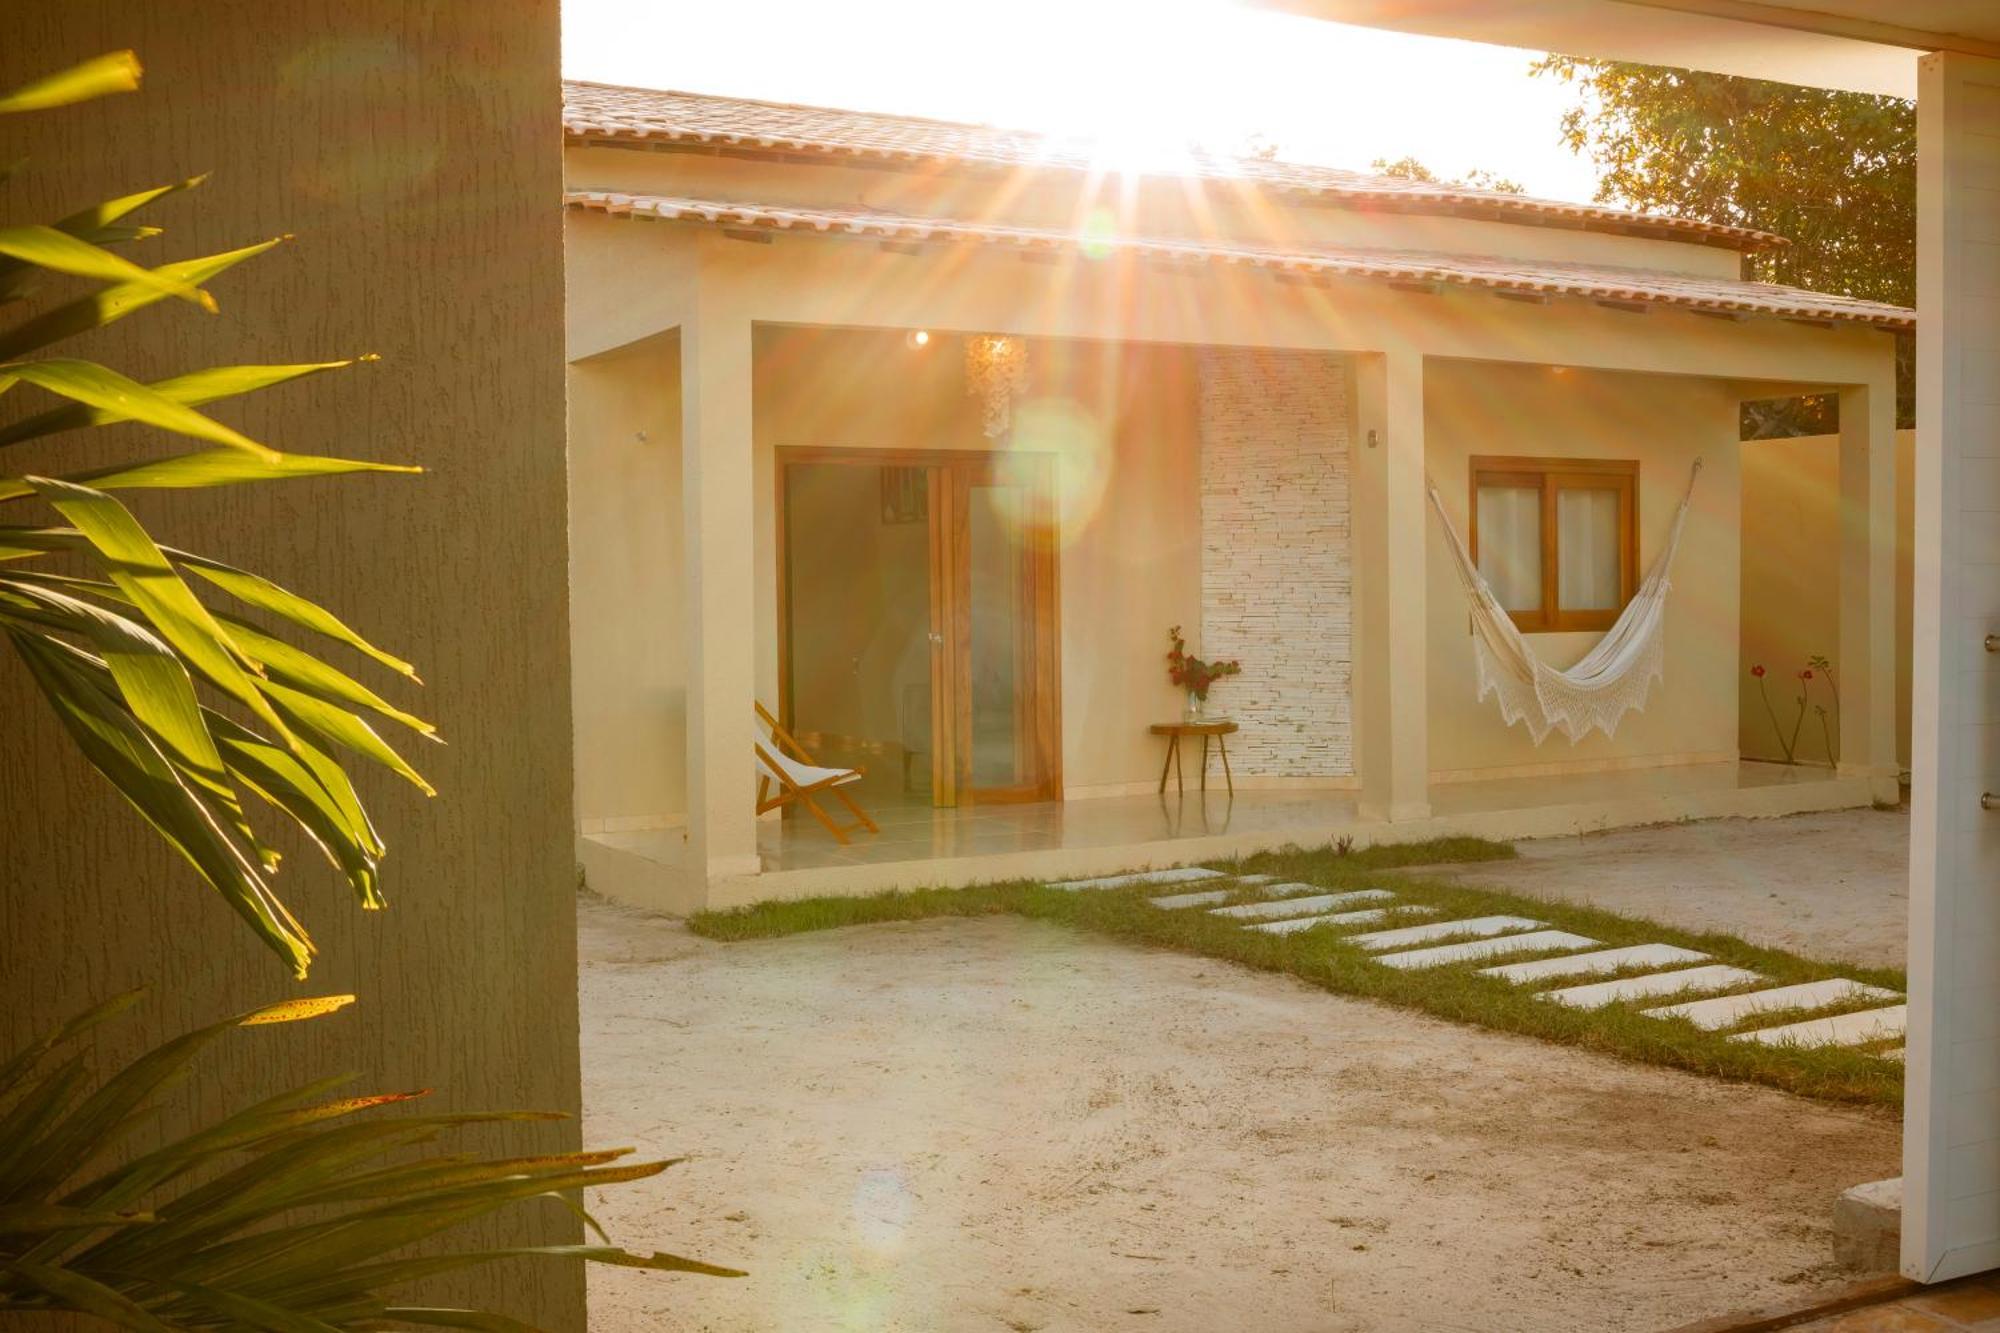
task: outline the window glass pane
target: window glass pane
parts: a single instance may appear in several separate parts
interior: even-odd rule
[[[1478,568],[1503,608],[1512,611],[1538,611],[1542,606],[1541,497],[1537,488],[1510,486],[1481,486],[1477,494]]]
[[[1558,605],[1563,610],[1617,610],[1620,605],[1620,528],[1621,492],[1607,489],[1564,488],[1557,492]]]

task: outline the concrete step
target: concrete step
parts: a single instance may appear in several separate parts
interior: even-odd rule
[[[1537,997],[1575,1008],[1598,1008],[1612,1003],[1694,991],[1713,991],[1763,980],[1757,973],[1729,966],[1709,965],[1675,971],[1631,977],[1543,992]]]
[[[1481,974],[1497,977],[1517,984],[1573,976],[1612,972],[1634,967],[1665,967],[1677,963],[1702,961],[1708,956],[1693,950],[1665,944],[1645,944],[1609,949],[1588,953],[1509,964],[1483,969]]]
[[[1395,896],[1387,890],[1369,889],[1339,893],[1314,895],[1210,909],[1210,914],[1224,917],[1258,919],[1305,915],[1336,910],[1365,902],[1384,902]]]
[[[1352,941],[1371,951],[1395,950],[1461,935],[1474,936],[1492,936],[1519,930],[1542,928],[1546,923],[1528,918],[1509,916],[1488,916],[1449,921],[1353,936]]]
[[[1141,885],[1183,884],[1228,878],[1223,872],[1203,867],[1181,867],[1059,882],[1049,887],[1072,891],[1110,889]]]
[[[1456,943],[1378,956],[1377,961],[1387,966],[1403,969],[1419,969],[1508,954],[1558,949],[1589,948],[1599,941],[1562,931],[1545,930]]]
[[[1427,906],[1397,908],[1390,907],[1335,913],[1251,924],[1246,929],[1275,934],[1288,934],[1324,926],[1343,927],[1376,923],[1389,919],[1391,915],[1399,912],[1404,915],[1433,914],[1439,909]]]
[[[1904,1035],[1906,1019],[1906,1005],[1897,1005],[1884,1008],[1852,1012],[1832,1017],[1811,1019],[1779,1026],[1732,1034],[1731,1040],[1775,1046],[1791,1045],[1805,1047],[1856,1045]]]
[[[1187,893],[1149,899],[1150,906],[1166,910],[1177,910],[1220,903],[1235,895],[1236,890],[1232,888]]]
[[[1788,1009],[1819,1008],[1860,999],[1898,999],[1894,992],[1844,979],[1834,978],[1701,1001],[1690,1002],[1644,1011],[1653,1017],[1685,1017],[1703,1030],[1718,1030],[1733,1026],[1759,1013]]]

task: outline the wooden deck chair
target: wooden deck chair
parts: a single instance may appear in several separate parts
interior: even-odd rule
[[[821,767],[758,701],[755,705],[757,717],[770,733],[768,739],[760,735],[754,743],[758,772],[757,811],[759,815],[795,802],[802,804],[843,846],[849,843],[848,833],[864,829],[872,834],[880,831],[876,824],[842,787],[861,780],[863,769]],[[813,797],[830,791],[855,817],[856,822],[844,826],[836,823]]]

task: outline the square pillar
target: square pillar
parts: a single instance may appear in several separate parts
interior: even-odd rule
[[[2000,791],[2000,655],[1984,651],[1984,636],[2000,632],[2000,353],[2000,60],[1934,52],[1919,61],[1917,444],[1915,469],[1909,981],[1903,1150],[1902,1273],[1931,1283],[2000,1266],[2000,1126],[1990,1108],[2000,1081],[2000,810],[1982,808],[1981,793]]]
[[[1361,814],[1366,818],[1396,821],[1429,817],[1427,547],[1423,358],[1410,348],[1356,357],[1353,522],[1353,556],[1357,610],[1356,659],[1357,740]]]
[[[706,902],[716,882],[757,874],[761,868],[756,843],[754,758],[755,616],[751,321],[705,261],[694,273],[689,315],[680,333],[681,368],[687,697],[686,744],[688,826],[685,871],[693,898]]]
[[[1839,399],[1839,607],[1836,670],[1841,699],[1838,772],[1868,778],[1875,799],[1895,802],[1899,796],[1899,765],[1895,747],[1895,697],[1896,691],[1894,379],[1842,389]]]

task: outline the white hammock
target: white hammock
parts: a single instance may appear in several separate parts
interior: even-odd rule
[[[1536,746],[1557,729],[1574,743],[1596,729],[1611,737],[1625,712],[1642,709],[1653,682],[1663,678],[1663,638],[1665,598],[1670,588],[1668,574],[1676,554],[1701,462],[1697,460],[1665,543],[1637,591],[1612,626],[1584,658],[1566,671],[1552,668],[1535,657],[1507,611],[1500,604],[1450,521],[1435,485],[1426,478],[1431,503],[1447,536],[1470,607],[1479,700],[1494,694],[1506,724],[1525,723]]]

